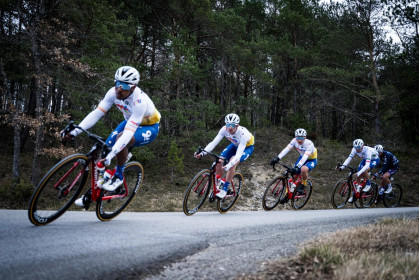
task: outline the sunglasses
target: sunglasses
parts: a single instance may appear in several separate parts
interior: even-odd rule
[[[295,138],[298,140],[304,140],[306,138],[304,137],[299,137],[301,136]]]
[[[235,128],[236,126],[236,124],[231,123],[227,123],[226,126],[228,128]]]
[[[361,146],[356,146],[354,148],[357,150],[359,150],[363,147]]]
[[[135,85],[133,85],[119,81],[116,81],[115,83],[115,87],[117,88],[121,87],[124,90],[129,90]]]

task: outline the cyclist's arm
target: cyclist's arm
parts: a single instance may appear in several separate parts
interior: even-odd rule
[[[308,158],[314,151],[314,146],[309,148],[308,148],[305,152],[301,159],[300,160],[297,165],[298,168],[302,168],[300,167],[305,163]]]
[[[293,147],[293,141],[291,141],[287,146],[287,147],[282,150],[278,156],[279,159],[282,159]]]
[[[139,102],[136,106],[134,111],[131,116],[127,121],[127,123],[122,134],[116,142],[112,148],[111,152],[106,156],[107,163],[110,163],[110,160],[123,149],[125,148],[134,135],[143,118],[147,108],[147,104],[144,102]]]
[[[219,132],[217,136],[214,139],[214,140],[207,145],[204,150],[207,152],[211,152],[220,142],[224,137],[223,129],[225,130],[224,126]]]
[[[240,160],[243,154],[246,147],[248,141],[249,141],[251,137],[249,134],[249,137],[243,137],[240,142],[238,148],[237,148],[235,156],[230,159],[229,163],[225,166],[226,170],[230,169],[232,167],[237,164]]]
[[[355,154],[355,149],[353,148],[349,156],[342,165],[344,166],[348,166],[348,165],[351,161],[353,158]]]
[[[114,88],[111,88],[106,94],[104,99],[99,103],[98,107],[87,115],[79,125],[83,129],[87,130],[97,123],[102,116],[106,113],[113,104],[115,97],[115,93]],[[76,136],[83,131],[79,129],[74,129],[70,134],[74,136]]]

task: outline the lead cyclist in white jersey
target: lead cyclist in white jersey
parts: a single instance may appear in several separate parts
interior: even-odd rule
[[[341,171],[344,167],[348,165],[355,155],[358,155],[362,160],[359,165],[358,170],[356,174],[357,178],[356,177],[357,182],[360,182],[360,179],[363,178],[366,180],[366,185],[362,191],[367,192],[370,190],[371,186],[369,174],[368,175],[369,170],[375,167],[379,164],[379,159],[377,151],[373,147],[364,146],[364,143],[362,139],[356,139],[353,143],[353,147],[349,156],[340,168]],[[348,200],[349,204],[353,202],[353,196]],[[361,186],[358,186],[357,188],[358,193],[361,190]]]
[[[225,123],[226,125],[221,128],[218,134],[211,143],[210,143],[205,147],[204,152],[198,153],[200,154],[195,153],[194,156],[199,159],[207,153],[205,152],[211,152],[225,136],[232,143],[226,147],[220,155],[221,158],[229,160],[228,164],[222,167],[223,162],[220,162],[216,167],[216,171],[217,175],[222,176],[223,170],[227,172],[225,179],[221,179],[222,189],[215,195],[222,200],[226,196],[228,188],[235,173],[236,168],[240,162],[242,162],[249,158],[254,149],[254,136],[244,127],[239,125],[240,119],[237,114],[228,114],[225,118]]]
[[[111,107],[114,103],[122,113],[125,120],[119,124],[117,128],[113,131],[106,141],[112,147],[111,151],[104,160],[105,165],[110,165],[111,160],[116,156],[116,172],[110,180],[100,187],[108,191],[115,191],[123,182],[123,173],[128,154],[128,148],[140,146],[151,143],[156,137],[159,131],[160,114],[147,94],[137,87],[140,79],[139,72],[134,68],[130,66],[123,66],[118,69],[115,74],[115,86],[108,90],[103,100],[99,103],[98,107],[87,115],[79,125],[81,127],[86,130],[93,126]],[[76,136],[82,131],[76,128],[64,137],[68,139],[72,136]],[[83,206],[82,197],[75,201],[77,205]]]
[[[297,192],[302,193],[307,183],[308,176],[308,172],[312,170],[317,164],[317,151],[312,140],[306,139],[307,134],[306,129],[300,128],[295,131],[295,136],[287,146],[287,147],[282,150],[278,156],[273,159],[270,164],[272,166],[279,162],[287,153],[295,147],[300,155],[296,162],[292,172],[293,177],[296,174],[301,174],[302,179],[301,182],[297,188]],[[288,196],[285,196],[279,201],[283,204],[287,202]]]

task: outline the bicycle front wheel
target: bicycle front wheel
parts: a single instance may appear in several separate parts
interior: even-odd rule
[[[271,181],[266,188],[262,199],[262,204],[263,208],[265,211],[269,211],[273,209],[277,206],[280,201],[280,198],[284,195],[286,187],[286,185],[285,178],[282,176],[278,176]]]
[[[143,166],[138,162],[130,162],[126,164],[124,171],[124,180],[123,184],[114,191],[110,192],[103,190],[102,189],[99,197],[97,201],[96,213],[98,218],[102,221],[108,221],[114,218],[127,208],[132,201],[136,195],[141,186],[143,179],[144,173]]]
[[[331,197],[331,203],[334,208],[337,209],[343,208],[347,202],[351,194],[351,187],[348,183],[347,179],[345,178],[341,178],[343,179],[338,180],[333,189]]]
[[[383,193],[383,202],[385,206],[389,208],[393,208],[399,205],[402,197],[402,189],[400,185],[398,184],[392,184],[392,191],[388,194]]]
[[[234,205],[237,201],[240,195],[242,188],[243,178],[242,174],[238,173],[235,173],[232,180],[226,195],[223,199],[219,199],[217,202],[217,206],[218,210],[221,214],[223,214],[230,210]]]
[[[204,169],[199,172],[192,180],[189,185],[184,195],[183,206],[183,210],[186,215],[190,216],[197,212],[204,202],[208,195],[212,184],[211,179],[212,178],[210,169]]]
[[[310,198],[312,193],[312,187],[313,189],[312,183],[310,179],[307,179],[307,184],[304,188],[303,192],[299,194],[297,190],[294,190],[291,201],[291,205],[294,210],[300,210],[306,205]]]
[[[376,183],[375,182],[371,182],[371,189],[367,192],[362,192],[360,198],[361,201],[362,199],[362,204],[364,208],[368,208],[371,207],[374,203],[378,194],[378,187]]]
[[[85,155],[79,154],[74,154],[62,160],[52,167],[39,183],[30,200],[28,211],[29,220],[35,225],[39,226],[50,223],[62,215],[72,204],[79,195],[84,187],[88,177],[88,171],[87,167],[88,163],[88,159]]]

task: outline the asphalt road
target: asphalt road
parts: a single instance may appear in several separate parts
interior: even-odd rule
[[[0,210],[0,279],[197,279],[230,279],[239,274],[253,272],[265,261],[294,254],[300,244],[322,233],[371,223],[384,217],[419,217],[419,207],[388,209],[384,208],[299,211],[246,211],[230,212],[224,215],[214,212],[199,212],[189,217],[180,212],[172,213],[123,213],[111,222],[102,222],[97,219],[94,212],[68,212],[52,224],[40,227],[34,226],[29,222],[26,210]]]

